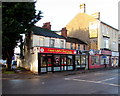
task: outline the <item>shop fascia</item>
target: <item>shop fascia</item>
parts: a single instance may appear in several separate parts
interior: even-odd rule
[[[98,50],[90,49],[89,51],[89,55],[95,55],[99,54],[104,55],[112,55],[112,52],[107,50]]]
[[[33,54],[37,52],[38,53],[51,53],[64,54],[76,54],[76,50],[66,49],[54,48],[46,47],[42,47],[34,46],[36,47],[32,47],[30,50],[30,53]]]
[[[88,55],[89,53],[89,51],[83,50],[78,50],[66,49],[54,48],[46,47],[42,47],[34,46],[36,47],[32,47],[30,50],[30,53],[33,54],[37,52],[40,53],[51,53],[64,54],[75,54]]]
[[[119,56],[119,52],[112,52],[112,56]]]

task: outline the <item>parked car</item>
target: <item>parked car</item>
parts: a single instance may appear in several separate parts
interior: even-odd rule
[[[3,67],[6,67],[6,60],[1,59],[0,61],[0,65]]]

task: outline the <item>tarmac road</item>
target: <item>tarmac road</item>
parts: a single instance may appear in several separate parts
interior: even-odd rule
[[[2,93],[5,94],[118,94],[120,90],[120,79],[118,75],[119,75],[118,69],[114,69],[112,70],[108,70],[93,72],[81,74],[67,75],[61,75],[56,73],[54,74],[51,73],[46,75],[43,75],[44,78],[42,78],[42,74],[39,78],[25,79],[3,79],[2,82],[3,87],[2,88]]]

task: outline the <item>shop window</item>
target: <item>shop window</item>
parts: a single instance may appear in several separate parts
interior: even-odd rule
[[[86,63],[86,56],[85,55],[81,55],[81,67],[85,67]]]
[[[46,55],[41,55],[41,67],[46,67],[47,66],[46,63]]]
[[[47,66],[52,66],[52,55],[47,55]]]
[[[81,64],[80,62],[81,60],[80,61],[80,56],[75,56],[75,62],[76,68],[79,68]]]
[[[54,39],[50,39],[50,47],[54,47],[55,43],[55,40]]]
[[[68,55],[67,58],[68,56],[67,61],[68,66],[69,65],[73,65],[73,62],[72,55]]]
[[[91,56],[91,63],[92,65],[97,64],[99,64],[99,60],[98,56]]]
[[[66,56],[61,56],[61,65],[66,65],[67,64],[66,61]]]
[[[110,57],[108,56],[102,55],[104,56],[99,57],[101,58],[100,61],[101,59],[101,64],[109,64],[109,61]]]
[[[60,55],[55,55],[54,58],[54,66],[60,66]]]

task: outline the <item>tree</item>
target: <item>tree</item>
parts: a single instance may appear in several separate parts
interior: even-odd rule
[[[19,41],[20,39],[21,41],[21,35],[19,35],[25,33],[25,34],[29,32],[28,30],[37,22],[42,18],[41,13],[42,15],[41,11],[38,11],[38,14],[37,11],[35,9],[35,2],[3,2],[2,5],[2,58],[7,60],[7,66],[8,64],[7,68],[10,69],[11,69],[11,64],[12,58],[14,54],[14,49]]]

